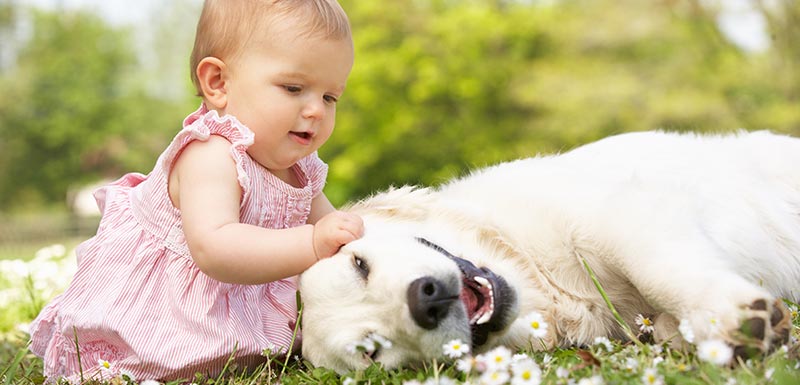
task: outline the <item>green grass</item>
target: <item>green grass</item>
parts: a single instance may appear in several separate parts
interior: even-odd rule
[[[648,369],[655,370],[653,379],[663,384],[800,384],[800,343],[796,342],[800,334],[800,320],[795,311],[792,343],[768,355],[730,366],[717,366],[699,359],[693,350],[686,352],[648,344],[611,342],[609,350],[599,344],[583,348],[559,349],[549,352],[521,352],[534,360],[541,369],[542,384],[582,384],[601,377],[604,384],[646,384],[643,377]],[[331,370],[315,367],[301,358],[291,357],[287,359],[271,358],[265,364],[246,372],[231,364],[219,377],[209,378],[199,376],[187,380],[200,384],[229,384],[234,385],[257,384],[339,384],[346,381],[356,384],[434,384],[463,383],[480,384],[482,374],[474,370],[469,373],[460,372],[452,361],[430,361],[416,369],[385,370],[376,364],[365,370],[350,372],[341,377]],[[0,291],[17,288],[22,294],[12,302],[0,303],[0,385],[23,384],[42,384],[45,380],[42,375],[42,361],[29,352],[27,346],[28,336],[16,328],[20,323],[29,322],[37,313],[47,299],[36,288],[31,279],[8,279],[8,273],[0,274]],[[106,382],[89,381],[86,383],[119,385],[125,382],[118,379]],[[65,256],[55,256],[50,262],[68,261]],[[598,283],[598,291],[605,293]]]
[[[800,371],[796,367],[798,363],[798,346],[730,367],[721,367],[699,360],[694,354],[664,349],[659,353],[649,344],[640,348],[632,344],[612,343],[612,349],[609,353],[599,346],[582,349],[561,349],[547,353],[539,352],[527,353],[542,367],[542,384],[567,384],[569,379],[577,383],[595,376],[601,376],[605,384],[643,384],[643,373],[646,368],[655,367],[660,378],[664,384],[725,384],[734,379],[736,384],[800,384]],[[274,360],[247,373],[243,373],[233,365],[222,375],[215,378],[198,377],[190,380],[200,384],[230,384],[234,385],[255,384],[339,384],[349,378],[356,384],[402,384],[414,380],[423,383],[437,378],[446,383],[445,378],[460,383],[480,383],[478,374],[468,375],[460,372],[450,363],[428,362],[424,367],[412,370],[384,370],[377,365],[341,376],[327,369],[315,368],[307,362],[293,357],[284,368],[282,360]],[[41,375],[41,361],[26,351],[25,336],[18,334],[13,336],[6,336],[0,345],[0,362],[8,364],[0,364],[0,384],[41,384],[44,380]],[[652,364],[657,357],[664,360],[657,365]],[[568,373],[568,377],[559,377],[558,372]],[[117,384],[121,381],[110,381],[102,384]]]

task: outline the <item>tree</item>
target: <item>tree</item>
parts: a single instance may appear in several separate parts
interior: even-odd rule
[[[386,2],[340,0],[352,21],[357,61],[340,104],[335,135],[319,152],[331,166],[326,192],[337,206],[392,185],[413,184],[434,185],[474,168],[510,159],[566,150],[607,135],[637,130],[722,131],[761,128],[800,136],[800,90],[798,38],[800,3],[792,0],[763,1],[763,11],[773,37],[773,47],[765,53],[745,53],[725,39],[717,27],[714,1],[565,0],[561,1],[483,0],[401,0]],[[198,99],[154,87],[172,79],[170,90],[183,83],[189,88],[185,54],[169,55],[188,43],[195,23],[178,24],[174,16],[196,11],[193,0],[181,0],[154,18],[158,35],[146,53],[134,55],[127,32],[112,29],[92,15],[61,12],[58,16],[39,13],[34,23],[34,37],[20,53],[18,66],[3,74],[0,84],[6,92],[0,95],[0,208],[24,202],[60,202],[69,183],[103,177],[115,178],[127,171],[147,172]],[[142,60],[157,64],[139,66]]]
[[[124,93],[119,80],[133,60],[124,35],[109,28],[96,16],[80,13],[61,15],[37,12],[34,18],[34,33],[30,44],[20,52],[18,65],[10,75],[13,99],[4,103],[2,112],[2,138],[9,148],[8,162],[5,166],[6,179],[0,192],[1,202],[7,204],[12,200],[19,202],[63,200],[71,179],[64,176],[97,175],[106,169],[110,153],[107,145],[109,137],[120,134],[114,121],[122,107]]]
[[[508,1],[403,0],[384,3],[341,1],[351,18],[356,46],[356,63],[339,109],[336,132],[320,153],[331,165],[327,193],[337,205],[391,185],[414,184],[434,185],[475,167],[511,159],[565,150],[614,133],[658,129],[685,131],[725,131],[768,128],[779,132],[800,134],[800,109],[796,109],[797,85],[795,74],[798,59],[775,49],[761,55],[744,53],[722,35],[716,24],[715,8],[700,1],[651,3],[634,0]],[[797,23],[784,22],[773,29],[777,43],[783,42]],[[782,1],[784,7],[796,9],[796,1]],[[776,65],[775,58],[781,56],[785,65]]]

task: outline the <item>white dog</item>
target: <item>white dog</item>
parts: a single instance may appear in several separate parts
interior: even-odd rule
[[[779,297],[797,301],[800,296],[800,139],[760,132],[723,136],[703,136],[648,132],[614,136],[560,155],[519,160],[484,169],[435,189],[401,188],[378,194],[349,208],[365,218],[366,236],[343,247],[337,255],[319,262],[303,274],[299,285],[303,302],[303,355],[315,365],[342,371],[363,368],[375,360],[390,368],[443,356],[443,344],[456,338],[470,344],[476,353],[497,346],[543,349],[589,344],[598,336],[625,339],[625,334],[591,279],[590,270],[626,324],[633,325],[638,314],[649,316],[655,323],[654,339],[681,344],[678,323],[685,319],[697,340],[723,338],[742,356],[754,348],[764,352],[789,338],[791,320]],[[549,326],[542,338],[532,337],[526,315],[538,311]],[[379,340],[377,346],[357,346],[366,337]]]

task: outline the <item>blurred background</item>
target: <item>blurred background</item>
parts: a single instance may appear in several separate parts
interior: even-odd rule
[[[336,206],[393,185],[414,184],[435,185],[472,168],[541,153],[561,152],[611,134],[652,129],[701,132],[767,129],[800,137],[800,2],[793,0],[403,0],[384,1],[339,0],[351,18],[356,48],[356,63],[345,94],[339,103],[336,132],[319,153],[331,166],[326,192]],[[132,171],[148,173],[185,118],[199,105],[190,84],[188,61],[201,0],[142,1],[104,0],[0,0],[0,259],[30,258],[41,246],[61,242],[70,247],[93,233],[98,223],[90,193],[93,186]]]

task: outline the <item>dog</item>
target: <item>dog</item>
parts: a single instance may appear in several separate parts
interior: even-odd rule
[[[300,276],[299,286],[302,302],[302,355],[314,365],[345,372],[379,362],[386,368],[409,366],[443,356],[443,345],[453,340],[462,341],[479,354],[501,344],[513,349],[548,349],[592,344],[596,337],[631,339],[630,326],[641,314],[654,322],[653,340],[688,347],[679,330],[682,323],[691,328],[695,342],[719,338],[732,346],[737,355],[773,349],[789,339],[792,320],[781,298],[797,302],[800,292],[800,139],[762,131],[715,135],[683,134],[656,131],[615,135],[564,153],[518,160],[480,169],[435,188],[401,187],[379,193],[346,208],[364,217],[365,236],[346,245],[333,257],[319,261]],[[528,314],[538,314],[547,327],[539,337],[532,336]]]

